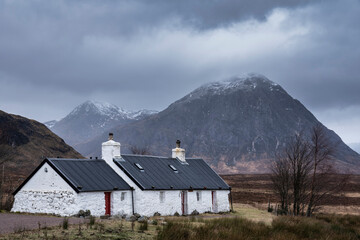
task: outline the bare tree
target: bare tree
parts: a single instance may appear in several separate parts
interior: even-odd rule
[[[340,191],[344,186],[348,180],[348,176],[344,175],[335,185],[332,181],[332,176],[335,172],[332,165],[333,155],[336,151],[336,147],[326,136],[324,127],[319,123],[312,128],[311,133],[311,138],[309,142],[309,146],[311,150],[311,155],[310,153],[312,169],[311,177],[306,216],[310,217],[316,208],[323,199],[327,197],[331,193],[335,191]]]
[[[306,197],[306,191],[308,183],[308,176],[311,170],[310,153],[308,144],[304,139],[303,135],[301,133],[295,135],[285,148],[283,152],[277,155],[277,157],[272,167],[272,180],[275,192],[279,195],[281,203],[281,214],[288,214],[290,210],[289,208],[292,203],[292,211],[293,215],[299,215],[304,209]]]
[[[347,182],[347,176],[342,177],[341,181],[334,184],[331,175],[335,173],[332,168],[333,156],[336,149],[327,137],[323,126],[319,124],[312,128],[308,138],[301,134],[295,135],[285,148],[282,153],[278,155],[271,168],[272,174],[272,180],[275,193],[279,196],[281,204],[281,212],[287,214],[290,209],[289,207],[292,203],[292,215],[305,215],[306,209],[306,216],[311,216],[314,211],[325,198],[329,196],[332,192],[341,190]]]
[[[290,191],[290,167],[289,163],[286,158],[282,158],[281,156],[277,156],[277,161],[273,162],[272,166],[271,167],[272,174],[271,179],[273,184],[273,188],[280,198],[280,210],[279,210],[281,214],[288,214],[289,209]]]
[[[285,149],[285,153],[290,166],[290,183],[292,187],[292,192],[293,200],[292,198],[293,210],[293,215],[299,215],[304,208],[304,204],[306,197],[306,189],[308,181],[308,176],[311,169],[309,157],[309,147],[302,134],[297,134],[292,142],[289,143],[287,148]]]
[[[142,155],[150,155],[150,152],[147,147],[142,147],[132,146],[131,145],[130,150],[133,153],[131,154]]]

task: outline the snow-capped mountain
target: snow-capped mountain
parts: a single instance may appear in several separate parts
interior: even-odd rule
[[[268,166],[274,158],[276,151],[284,147],[295,133],[302,131],[308,131],[319,122],[312,113],[308,110],[297,100],[291,97],[281,86],[258,74],[251,74],[243,76],[237,76],[224,81],[206,84],[198,88],[172,104],[165,110],[143,120],[111,129],[116,139],[122,143],[122,152],[129,152],[129,146],[135,146],[146,149],[156,155],[170,156],[176,140],[180,139],[188,157],[202,157],[220,173],[254,173],[269,172]],[[348,170],[360,173],[360,156],[347,146],[333,131],[326,129],[326,133],[330,140],[337,144],[336,168],[344,171]],[[89,142],[77,146],[76,149],[84,155],[91,156],[99,156],[101,150],[96,148],[108,136],[105,134]]]
[[[59,121],[55,120],[52,120],[50,121],[44,122],[44,126],[45,125],[50,129]]]
[[[59,121],[50,121],[45,123],[49,129],[64,139],[69,144],[75,146],[80,143],[88,141],[94,137],[114,127],[141,119],[158,112],[149,110],[131,111],[125,110],[115,105],[107,103],[94,101],[86,101],[78,106],[73,110],[64,118]]]

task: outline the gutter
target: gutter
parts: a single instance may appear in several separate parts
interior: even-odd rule
[[[230,188],[230,196],[231,208],[231,212],[234,212],[233,207],[233,200],[232,196],[231,187]]]
[[[134,189],[135,188],[131,187],[131,191],[132,203],[132,214],[134,215],[135,214],[134,207]]]

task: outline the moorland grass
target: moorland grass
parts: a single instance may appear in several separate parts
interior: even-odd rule
[[[194,224],[190,221],[171,221],[160,230],[156,239],[159,240],[171,239],[178,240],[212,240],[229,239],[233,240],[242,239],[277,239],[281,240],[298,239],[346,239],[344,240],[360,239],[360,216],[341,216],[321,215],[313,218],[299,217],[280,217],[275,219],[271,225],[253,222],[242,218],[230,218],[214,219],[202,222],[202,224]]]

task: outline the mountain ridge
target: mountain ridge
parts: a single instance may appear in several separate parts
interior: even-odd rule
[[[202,157],[215,169],[221,173],[259,173],[268,172],[268,167],[278,150],[285,146],[290,137],[303,130],[309,130],[315,125],[320,123],[312,113],[299,101],[290,96],[281,86],[258,74],[250,74],[245,76],[237,76],[225,81],[212,83],[203,85],[171,104],[164,110],[145,119],[120,126],[110,129],[121,143],[123,152],[128,153],[132,145],[148,149],[152,154],[170,156],[176,139],[180,139],[187,151],[187,157]],[[360,172],[360,156],[343,143],[341,139],[333,131],[326,129],[328,137],[334,142],[339,143],[337,167],[344,171],[355,171]],[[80,144],[76,146],[79,151],[86,155],[100,155],[100,145],[107,137],[107,132],[84,144]]]
[[[96,136],[113,127],[124,124],[141,119],[153,114],[157,113],[157,111],[151,110],[128,111],[113,104],[102,102],[88,100],[73,109],[67,116],[58,121],[49,121],[45,123],[53,132],[60,136],[69,144],[76,147],[76,144],[86,141]]]

